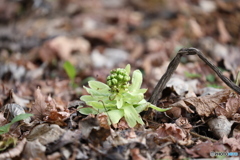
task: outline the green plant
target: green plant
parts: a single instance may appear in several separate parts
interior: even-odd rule
[[[214,83],[216,78],[215,75],[211,74],[209,74],[206,76],[206,80],[211,83]]]
[[[88,83],[90,88],[83,86],[90,95],[85,95],[80,98],[83,101],[90,107],[86,107],[80,106],[79,109],[80,113],[88,115],[89,114],[94,114],[103,113],[103,112],[107,114],[109,119],[109,123],[111,122],[115,124],[118,123],[121,118],[124,117],[130,127],[134,127],[137,123],[144,124],[139,114],[141,112],[149,107],[150,107],[158,111],[163,112],[170,108],[163,109],[156,106],[148,102],[144,98],[144,94],[148,89],[140,89],[142,82],[142,74],[139,70],[135,70],[132,75],[132,79],[130,76],[130,65],[127,65],[124,70],[122,67],[111,71],[109,76],[107,78],[107,84],[97,81],[89,81]],[[131,80],[131,83],[128,82]]]
[[[17,143],[17,138],[13,137],[1,137],[0,146],[0,151],[4,151],[5,150],[9,147],[11,146],[15,147]]]
[[[7,133],[8,131],[9,133],[9,130],[12,124],[19,121],[26,119],[32,116],[33,116],[33,114],[25,113],[27,114],[23,114],[17,115],[17,116],[13,118],[11,122],[5,125],[0,127],[0,135],[3,134]]]
[[[63,65],[63,67],[68,76],[71,81],[72,86],[76,86],[75,85],[74,81],[77,73],[76,68],[68,61],[66,61]]]
[[[200,78],[201,76],[201,74],[195,73],[191,73],[186,71],[185,73],[184,71],[184,73],[186,77],[194,79],[195,78]]]

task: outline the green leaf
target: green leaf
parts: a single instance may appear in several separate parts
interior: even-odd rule
[[[148,104],[146,103],[142,104],[136,106],[138,107],[135,107],[135,109],[137,112],[138,113],[142,112],[144,110],[148,107]]]
[[[76,70],[74,66],[68,61],[66,61],[63,66],[63,67],[67,74],[69,78],[73,81],[75,79],[76,75]]]
[[[107,85],[101,82],[97,81],[89,81],[88,83],[91,88],[97,90],[110,90],[110,87]]]
[[[172,108],[160,108],[150,103],[148,103],[148,107],[150,107],[160,112],[164,112]]]
[[[17,138],[13,137],[8,137],[4,138],[2,141],[1,139],[0,151],[4,151],[6,149],[11,146],[15,147],[17,142]]]
[[[80,97],[80,101],[81,100],[85,102],[92,101],[96,101],[98,100],[90,95],[84,95]]]
[[[121,95],[117,95],[115,99],[117,103],[117,107],[118,109],[122,108],[123,104],[123,99]]]
[[[132,81],[130,82],[132,82],[130,86],[129,87],[129,91],[131,92],[135,92],[133,91],[137,92],[140,88],[142,84],[142,74],[140,70],[135,70],[133,73],[132,77]]]
[[[6,134],[5,133],[9,132],[10,126],[13,124],[9,123],[5,125],[0,127],[0,135],[2,134]]]
[[[86,104],[95,108],[96,109],[103,109],[104,107],[102,103],[97,101],[88,101],[90,102],[86,102]]]
[[[9,133],[9,130],[12,124],[21,120],[27,119],[28,118],[34,115],[32,114],[27,113],[18,115],[14,118],[13,118],[11,122],[5,125],[0,127],[0,135],[3,134],[7,133],[8,131]]]
[[[126,93],[122,96],[124,96],[124,101],[130,104],[136,104],[140,102],[144,97],[144,95],[140,93],[141,94],[135,93]]]
[[[84,86],[83,85],[84,89],[86,89],[87,92],[93,96],[109,96],[111,94],[110,91],[102,90],[103,91],[99,90],[92,89]]]
[[[78,109],[78,111],[82,114],[86,115],[93,114],[97,114],[100,113],[96,110],[90,107],[87,107],[83,108],[83,106],[79,106]]]
[[[144,123],[141,118],[140,116],[132,105],[125,105],[124,107],[123,105],[124,115],[125,119],[130,127],[134,127],[137,123],[138,121],[138,123],[143,125]]]
[[[26,114],[21,114],[16,116],[16,117],[12,119],[11,124],[12,124],[18,121],[26,119],[32,116],[33,116],[33,114],[25,113]]]
[[[126,65],[125,69],[128,74],[130,74],[131,68],[130,64],[129,64],[127,65]]]
[[[124,114],[123,110],[118,110],[120,109],[116,110],[112,110],[107,112],[109,116],[109,117],[111,120],[113,124],[114,124],[118,123],[121,118],[122,118]]]
[[[203,75],[200,74],[194,73],[192,73],[185,71],[184,73],[186,77],[191,78],[199,78]]]
[[[212,83],[215,82],[215,76],[212,74],[210,74],[206,76],[206,79],[207,81]]]

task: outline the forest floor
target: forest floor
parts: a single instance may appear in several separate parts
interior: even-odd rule
[[[128,0],[24,0],[16,1],[0,0],[0,120],[0,159],[41,159],[56,160],[93,159],[120,160],[129,159],[136,160],[212,158],[236,158],[240,156],[240,96],[223,82],[208,65],[203,62],[196,55],[182,56],[181,62],[162,92],[160,97],[156,99],[158,107],[164,108],[171,107],[167,112],[158,112],[154,110],[149,110],[140,114],[145,124],[130,128],[123,117],[118,124],[111,125],[107,124],[107,115],[102,114],[92,115],[82,115],[78,110],[79,105],[85,105],[79,98],[89,93],[82,86],[88,86],[88,80],[95,80],[106,83],[106,78],[112,69],[119,68],[124,68],[127,64],[131,65],[132,71],[138,69],[143,73],[143,87],[148,89],[145,95],[146,101],[150,98],[156,85],[167,69],[168,65],[180,49],[192,47],[199,49],[214,65],[218,67],[222,74],[238,85],[238,72],[240,68],[240,2],[229,0],[170,0]]]

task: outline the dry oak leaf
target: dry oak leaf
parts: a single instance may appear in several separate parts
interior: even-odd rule
[[[142,156],[139,150],[139,148],[132,148],[134,149],[130,149],[130,152],[133,160],[148,160],[146,158]]]
[[[230,97],[231,91],[229,90],[223,90],[225,91],[218,92],[212,95],[208,95],[200,97],[194,97],[186,98],[175,103],[169,106],[170,107],[178,107],[186,109],[188,112],[193,113],[195,112],[188,106],[193,106],[196,110],[196,111],[200,116],[204,116],[208,117],[214,113],[214,109],[217,108],[220,103],[226,102],[229,97]]]
[[[240,124],[238,124],[233,130],[233,137],[237,139],[240,139]]]
[[[41,91],[40,88],[37,88],[35,91],[34,95],[35,101],[33,105],[32,104],[31,113],[35,114],[34,115],[34,119],[35,118],[42,120],[43,120],[43,119],[47,114],[47,105],[45,101],[45,96],[43,96]]]
[[[221,152],[226,151],[226,149],[224,145],[219,143],[220,142],[212,143],[211,141],[207,141],[205,142],[201,142],[195,145],[191,148],[190,149],[186,148],[186,152],[191,155],[191,157],[195,158],[199,157],[206,158],[210,157],[210,152],[215,151]]]
[[[233,151],[240,151],[240,139],[232,138],[227,138],[227,136],[224,136],[222,142],[223,140],[223,144],[227,144],[229,147],[230,145],[231,151],[235,152]]]
[[[72,52],[77,51],[84,54],[89,53],[90,47],[90,43],[86,40],[85,39],[80,37],[74,38],[67,37],[63,36],[60,36],[46,42],[39,50],[39,55],[41,59],[45,62],[49,62],[53,59],[57,57],[58,57],[63,60],[68,60],[71,58],[72,54]]]
[[[234,95],[228,99],[226,104],[225,106],[219,105],[215,110],[215,111],[218,116],[223,115],[229,119],[233,119],[235,114],[237,113],[240,107],[240,96],[238,95]]]
[[[233,121],[229,121],[225,116],[221,115],[216,118],[210,119],[207,123],[209,127],[213,133],[217,138],[221,138],[225,136],[228,136],[231,130],[231,128],[234,122]]]
[[[50,124],[45,123],[38,125],[32,129],[30,133],[27,137],[28,142],[29,141],[33,141],[37,139],[38,139],[41,144],[45,145],[49,143],[53,142],[63,135],[66,131],[55,124]]]
[[[158,138],[163,138],[171,136],[175,139],[173,140],[180,141],[178,140],[184,141],[187,137],[187,136],[182,129],[177,126],[176,124],[166,123],[164,124],[157,129],[156,128],[156,132],[158,136]]]
[[[38,139],[33,140],[35,141],[27,141],[27,142],[24,148],[23,153],[23,157],[26,159],[30,159],[34,157],[34,158],[38,158],[42,160],[47,160],[45,153],[46,149],[46,147],[42,144],[40,143]]]

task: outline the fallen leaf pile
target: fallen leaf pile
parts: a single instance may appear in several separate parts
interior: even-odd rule
[[[166,112],[144,111],[140,114],[145,124],[130,128],[123,117],[117,125],[109,125],[107,114],[83,115],[78,111],[78,106],[89,107],[79,97],[88,94],[82,86],[87,86],[89,80],[97,80],[105,83],[110,70],[131,64],[132,70],[139,69],[143,74],[143,83],[142,88],[149,88],[145,95],[146,101],[150,97],[156,84],[165,72],[170,62],[181,48],[195,47],[202,51],[207,58],[221,70],[222,74],[234,82],[239,80],[238,72],[240,68],[240,31],[240,1],[212,0],[196,0],[192,1],[184,0],[161,1],[151,0],[110,0],[53,0],[26,0],[16,1],[0,0],[0,159],[20,159],[24,160],[33,159],[53,160],[58,159],[100,159],[126,159],[140,160],[210,158],[213,152],[240,152],[240,96],[225,85],[205,63],[201,62],[197,56],[182,56],[180,64],[162,92],[162,96],[157,103],[158,107],[173,107]],[[74,68],[74,74],[69,77],[65,67],[66,63]]]

